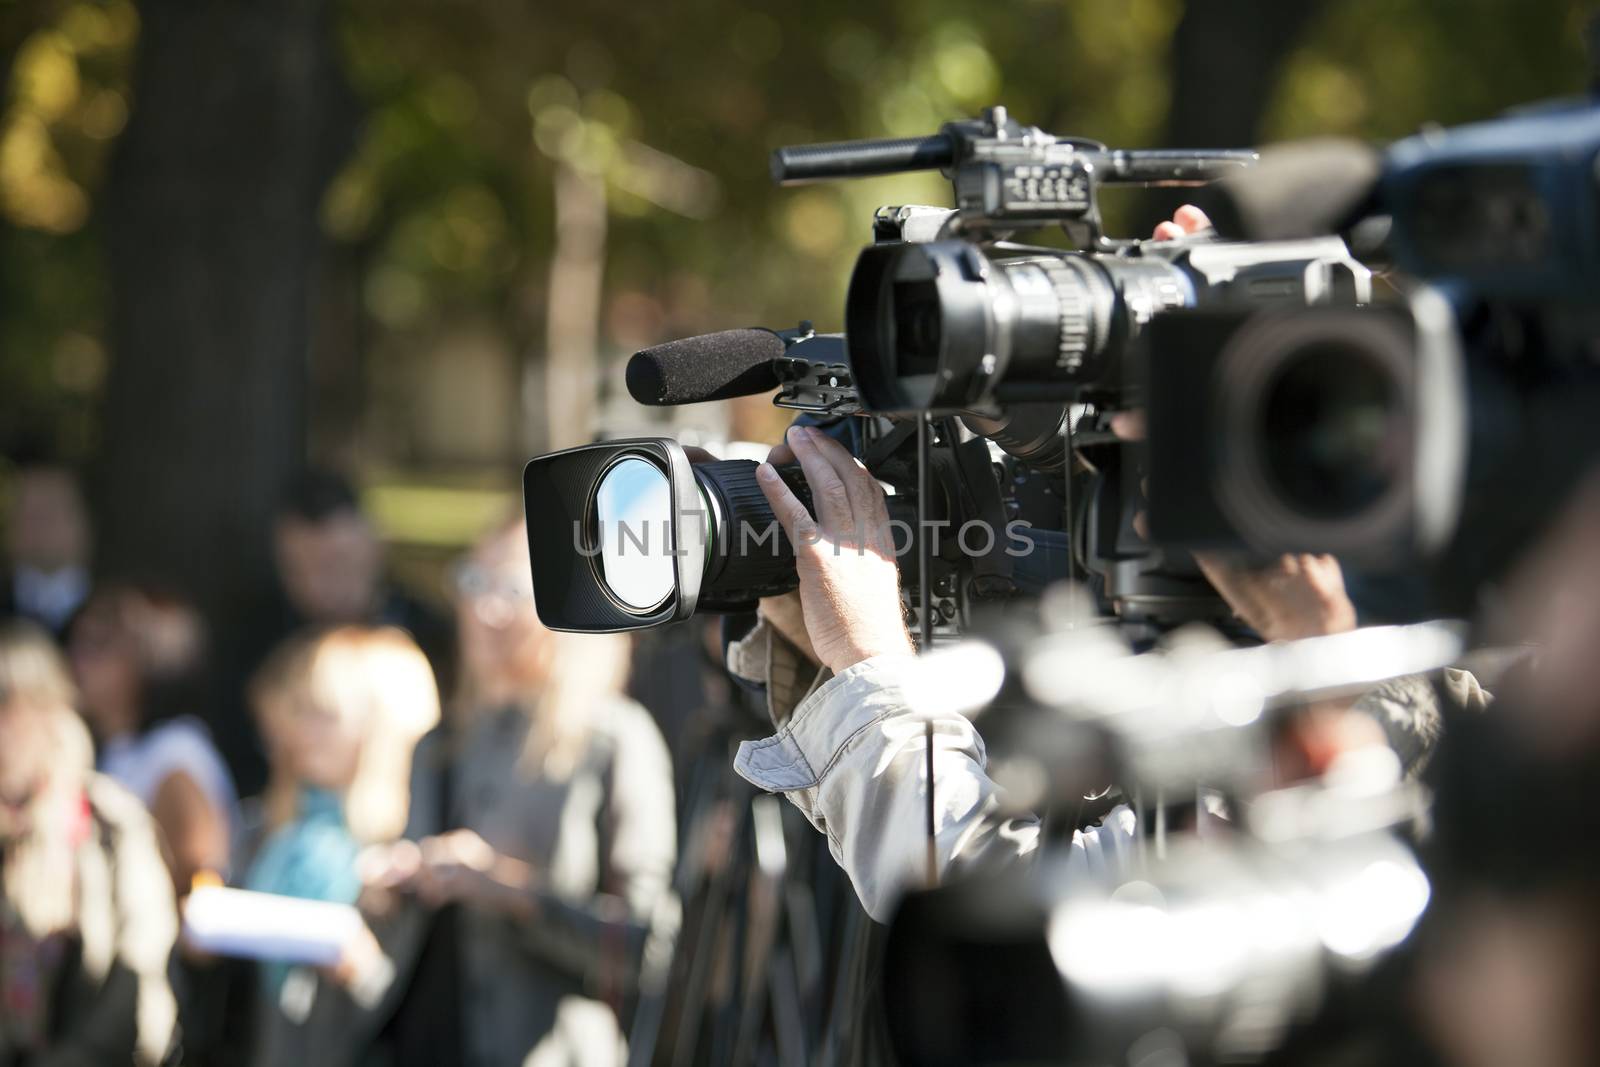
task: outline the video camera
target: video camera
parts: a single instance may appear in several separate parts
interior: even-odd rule
[[[1371,571],[1417,571],[1431,557],[1431,584],[1414,615],[1469,612],[1483,585],[1502,572],[1600,455],[1600,193],[1600,98],[1592,96],[1519,110],[1487,122],[1420,134],[1378,153],[1360,143],[1316,142],[1267,151],[1259,168],[1217,185],[1216,223],[1246,237],[1301,240],[1317,232],[1344,234],[1364,258],[1389,270],[1397,292],[1386,305],[1360,310],[1317,308],[1272,315],[1201,309],[1163,314],[1148,330],[1150,524],[1155,539],[1166,545],[1270,555],[1286,551],[1328,551]]]
[[[775,403],[823,421],[868,415],[847,437],[869,470],[894,491],[890,510],[910,527],[901,558],[926,554],[930,564],[906,590],[914,617],[927,605],[937,624],[960,624],[970,605],[1026,593],[1083,569],[1096,575],[1119,614],[1162,624],[1227,615],[1184,553],[1169,564],[1132,534],[1138,475],[1100,419],[1106,409],[1138,402],[1129,357],[1142,330],[1165,309],[1190,306],[1253,308],[1360,304],[1370,297],[1370,276],[1336,236],[1279,242],[1223,243],[1204,236],[1173,241],[1112,240],[1102,233],[1097,189],[1104,184],[1200,184],[1251,165],[1256,155],[1242,151],[1123,151],[1022,126],[998,106],[929,137],[783,148],[772,155],[773,176],[785,183],[941,167],[953,182],[956,208],[884,207],[874,216],[874,245],[861,252],[848,290],[845,336],[817,334],[807,323],[792,331],[737,330],[674,342],[636,354],[628,368],[629,392],[643,404],[687,403],[776,390]],[[748,463],[693,464],[670,442],[650,440],[590,446],[534,459],[524,473],[536,597],[545,624],[560,629],[633,629],[683,618],[697,610],[736,610],[793,586],[792,549],[778,531]],[[1072,251],[1016,244],[1015,233],[1057,225],[1080,247]],[[1098,457],[1080,465],[1073,457],[1075,432]],[[945,525],[958,535],[932,541]]]
[[[1457,628],[1433,622],[1247,649],[1200,649],[1192,636],[1155,655],[1129,656],[1107,627],[1076,627],[976,655],[1005,662],[986,691],[967,692],[964,713],[980,716],[993,778],[1028,810],[1070,834],[1088,796],[1115,780],[1143,829],[1125,874],[1071,868],[1072,848],[1043,849],[1039,862],[907,897],[888,940],[884,988],[900,1058],[914,1063],[1315,1062],[1352,1050],[1363,1063],[1373,1058],[1411,932],[1439,888],[1408,842],[1426,802],[1381,747],[1319,778],[1284,788],[1269,786],[1276,710],[1363,691],[1379,678],[1425,673],[1453,661],[1464,646]],[[1396,299],[1382,306],[1285,311],[1173,310],[1144,330],[1152,529],[1163,542],[1254,553],[1316,549],[1415,567],[1423,550],[1439,552],[1435,589],[1419,610],[1465,606],[1600,458],[1600,106],[1591,100],[1523,110],[1490,123],[1422,135],[1378,155],[1363,146],[1296,146],[1265,154],[1260,169],[1223,182],[1214,218],[1246,236],[1297,239],[1321,229],[1345,234],[1364,259],[1392,270]],[[935,695],[976,674],[959,646],[936,654],[916,690]],[[1213,800],[1233,816],[1218,826],[1195,817]],[[1466,842],[1482,838],[1476,822],[1448,831]],[[1001,1010],[1018,1025],[984,1028]]]

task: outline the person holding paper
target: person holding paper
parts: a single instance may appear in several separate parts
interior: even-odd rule
[[[272,717],[268,747],[274,759],[274,790],[264,806],[265,820],[242,884],[254,892],[345,906],[355,906],[362,887],[357,862],[364,848],[395,842],[406,824],[411,757],[418,739],[439,721],[437,688],[425,655],[397,628],[348,626],[297,638],[275,657],[277,710]],[[261,1012],[257,1038],[257,1063],[302,1066],[353,1062],[373,1037],[383,1000],[393,986],[394,966],[367,925],[353,920],[352,933],[336,960],[320,969],[291,962],[292,950],[274,953],[271,937],[263,936],[250,952],[265,961],[260,965]]]
[[[408,840],[372,873],[368,899],[389,895],[399,911],[425,919],[406,991],[389,1029],[397,1065],[530,1063],[603,1067],[624,1062],[625,1000],[666,956],[677,913],[669,882],[676,852],[675,801],[669,753],[649,713],[622,695],[630,651],[626,637],[556,634],[542,627],[534,608],[525,528],[519,520],[486,536],[454,575],[461,657],[461,683],[442,728],[425,738],[416,755]]]

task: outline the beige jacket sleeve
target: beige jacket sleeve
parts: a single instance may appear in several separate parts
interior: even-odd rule
[[[902,893],[956,873],[1028,860],[1038,848],[1041,828],[1036,817],[1008,812],[1000,789],[987,774],[985,745],[970,720],[955,714],[933,717],[933,846],[930,851],[927,819],[928,789],[925,719],[911,712],[902,687],[906,671],[915,669],[915,657],[902,655],[871,658],[826,681],[800,703],[775,736],[741,744],[734,767],[746,780],[767,791],[784,793],[828,839],[831,853],[850,878],[865,909],[878,922],[888,921]],[[1068,864],[1068,876],[1120,871],[1131,856],[1136,833],[1132,811],[1119,806],[1097,826],[1076,834]]]

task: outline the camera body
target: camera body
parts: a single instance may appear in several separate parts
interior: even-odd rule
[[[1235,310],[1185,311],[1163,316],[1151,325],[1143,352],[1150,434],[1147,457],[1151,534],[1161,544],[1268,555],[1284,552],[1330,552],[1352,562],[1380,563],[1437,549],[1454,529],[1460,503],[1465,437],[1463,378],[1447,308],[1437,295],[1423,291],[1408,305],[1246,313]]]
[[[536,457],[524,469],[524,486],[535,601],[541,620],[551,629],[584,632],[620,632],[662,625],[700,614],[752,611],[760,598],[791,592],[797,585],[794,550],[755,479],[756,463],[746,460],[694,462],[674,440],[641,437],[585,446]],[[1021,476],[1020,463],[950,419],[930,428],[926,498],[918,477],[916,425],[869,419],[838,419],[827,425],[888,488],[889,534],[897,562],[907,573],[903,594],[913,623],[927,609],[935,633],[950,635],[966,627],[970,612],[983,603],[1036,594],[1066,571],[1064,534],[1032,527],[1041,510],[1032,498],[1039,480]],[[811,493],[797,464],[775,468],[808,508]],[[914,571],[925,542],[929,567],[926,609]]]
[[[1386,245],[1397,268],[1454,293],[1523,304],[1593,306],[1600,280],[1600,94],[1522,108],[1492,120],[1421,134],[1396,143],[1388,149],[1371,207],[1392,220]]]
[[[1278,242],[1221,242],[1207,235],[1168,241],[1115,240],[1102,233],[1098,191],[1105,185],[1198,185],[1248,168],[1257,154],[1238,150],[1113,150],[1098,142],[1056,136],[1015,123],[1001,106],[975,120],[948,123],[932,137],[778,149],[773,158],[773,175],[786,183],[940,167],[952,183],[956,208],[889,207],[876,212],[872,245],[858,257],[845,302],[848,360],[862,409],[886,415],[967,414],[993,419],[1011,405],[1119,398],[1123,390],[1122,360],[1144,324],[1166,309],[1223,303],[1254,307],[1362,303],[1370,299],[1370,275],[1337,236]],[[1049,227],[1060,227],[1077,249],[1072,251],[1016,243],[1016,233]]]
[[[1334,552],[1365,571],[1427,573],[1427,590],[1407,614],[1471,611],[1481,588],[1504,572],[1600,454],[1600,304],[1600,101],[1590,99],[1531,107],[1488,122],[1420,135],[1390,146],[1360,192],[1329,193],[1309,167],[1287,186],[1271,168],[1235,179],[1239,200],[1248,200],[1251,180],[1273,182],[1256,202],[1355,203],[1343,217],[1311,220],[1342,232],[1384,235],[1369,253],[1391,264],[1399,298],[1389,305],[1349,311],[1314,308],[1283,315],[1180,312],[1160,317],[1145,334],[1142,359],[1150,414],[1151,531],[1162,545],[1266,555],[1289,551]]]
[[[960,629],[974,605],[1035,592],[1059,577],[1091,575],[1116,613],[1160,626],[1227,614],[1186,559],[1170,565],[1132,533],[1138,465],[1119,461],[1120,444],[1103,432],[1095,476],[1075,491],[1083,466],[1073,461],[1072,404],[1123,406],[1138,402],[1127,362],[1141,331],[1169,309],[1196,306],[1271,307],[1367,301],[1371,277],[1337,237],[1270,243],[1226,243],[1204,235],[1175,241],[1112,241],[1101,232],[1097,192],[1102,184],[1198,184],[1250,165],[1255,153],[1240,151],[1122,151],[1021,126],[995,107],[976,120],[950,123],[930,138],[779,149],[773,173],[784,182],[941,166],[952,181],[957,208],[880,208],[849,285],[845,335],[742,330],[697,340],[718,367],[659,353],[641,370],[652,402],[686,402],[696,390],[664,381],[665,369],[710,384],[716,397],[777,386],[776,404],[840,427],[867,469],[892,490],[891,509],[908,527],[903,560],[927,554],[929,572],[905,583],[913,621],[926,612],[935,629]],[[667,622],[699,610],[739,610],[793,586],[792,547],[782,540],[749,469],[689,463],[665,441],[634,449],[607,445],[537,458],[525,476],[540,615],[553,627],[629,629]],[[627,560],[624,545],[597,534],[607,502],[612,509],[646,508],[656,518],[658,558]],[[1073,252],[1014,244],[1014,233],[1059,225],[1080,248]],[[760,563],[742,558],[752,518],[769,533],[755,538]],[[719,336],[750,354],[722,358]],[[590,562],[546,565],[553,551]]]

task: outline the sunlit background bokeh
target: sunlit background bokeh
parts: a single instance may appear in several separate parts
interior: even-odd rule
[[[1240,4],[1216,4],[1208,39],[1182,38],[1183,0],[953,0],[787,4],[529,4],[518,1],[347,0],[335,5],[295,2],[295,22],[261,43],[291,63],[329,55],[337,90],[283,122],[305,122],[308,166],[327,162],[301,270],[308,279],[303,336],[284,356],[304,363],[304,406],[283,416],[303,428],[305,458],[353,471],[402,564],[420,574],[509,505],[522,461],[542,449],[625,432],[681,432],[696,439],[770,439],[782,426],[764,399],[663,414],[635,408],[621,389],[620,363],[635,348],[675,336],[752,324],[840,326],[844,283],[877,204],[948,200],[937,175],[779,190],[767,181],[767,151],[784,143],[923,133],[995,101],[1029,124],[1131,147],[1206,142],[1220,130],[1246,142],[1332,133],[1383,139],[1582,87],[1582,4],[1571,0],[1358,0],[1284,5],[1283,27],[1226,23]],[[118,443],[106,430],[114,367],[127,338],[112,295],[155,283],[105,251],[129,205],[159,202],[119,192],[119,182],[137,186],[150,149],[122,151],[135,121],[154,145],[181,142],[184,94],[165,93],[141,116],[141,38],[182,31],[183,5],[112,0],[0,0],[0,428],[0,453],[24,437],[95,468]],[[185,165],[205,205],[229,194],[230,162],[198,152]],[[1213,91],[1192,60],[1234,42],[1243,89]],[[1119,198],[1108,204],[1114,226],[1148,225],[1147,207]],[[190,102],[203,107],[218,73],[197,59]],[[134,240],[160,240],[159,220],[136,227]],[[191,184],[169,192],[180,211]]]

